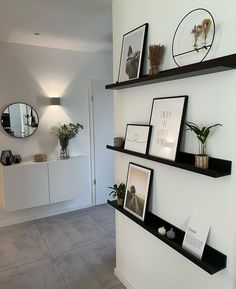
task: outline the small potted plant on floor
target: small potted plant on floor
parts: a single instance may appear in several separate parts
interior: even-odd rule
[[[126,185],[123,183],[118,184],[120,185],[115,184],[111,187],[108,187],[113,190],[110,192],[109,196],[113,196],[112,197],[117,199],[117,205],[122,206],[124,201],[125,193],[126,189]]]
[[[192,131],[196,134],[199,144],[199,154],[195,155],[195,166],[200,168],[207,169],[208,169],[209,161],[209,157],[207,154],[207,141],[210,134],[212,128],[219,126],[223,126],[220,124],[216,124],[209,126],[208,127],[204,126],[201,127],[196,124],[192,122],[186,122],[187,130],[191,130]]]

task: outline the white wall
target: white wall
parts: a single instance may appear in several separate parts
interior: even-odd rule
[[[236,214],[235,205],[236,201],[235,190],[236,174],[234,170],[236,137],[233,118],[235,114],[235,91],[233,87],[236,80],[236,70],[214,74],[121,90],[115,92],[116,135],[124,135],[127,123],[149,123],[152,98],[179,95],[189,95],[189,102],[187,112],[187,120],[208,124],[222,123],[223,127],[218,128],[212,136],[209,142],[209,154],[215,157],[233,160],[232,176],[216,179],[130,156],[116,153],[116,181],[125,181],[129,161],[131,161],[154,169],[154,178],[150,206],[151,211],[185,231],[189,217],[194,214],[200,214],[212,224],[208,243],[228,256],[227,269],[213,276],[209,275],[158,240],[142,230],[122,216],[117,216],[117,270],[136,289],[153,289],[160,282],[160,289],[193,289],[197,288],[218,289],[231,289],[236,288],[236,248]],[[113,5],[113,13],[114,69],[113,73],[115,82],[117,79],[122,39],[123,34],[144,23],[149,23],[148,44],[163,43],[166,48],[162,69],[176,67],[171,55],[171,43],[174,32],[181,18],[191,10],[198,7],[203,7],[209,10],[214,15],[216,23],[216,39],[207,59],[235,53],[236,49],[236,44],[232,37],[235,31],[236,23],[234,12],[236,5],[233,0],[228,0],[227,4],[211,0],[205,1],[197,1],[181,0],[177,2],[172,2],[157,0],[114,0]],[[195,153],[197,149],[197,143],[193,134],[187,133],[182,147],[184,151]]]
[[[50,127],[59,123],[78,122],[84,125],[84,130],[80,131],[78,137],[70,141],[69,151],[71,155],[85,155],[89,157],[90,152],[89,125],[88,84],[89,79],[110,79],[112,72],[112,56],[103,54],[73,52],[71,51],[14,44],[9,44],[0,42],[0,108],[1,112],[8,104],[15,102],[24,102],[30,104],[39,113],[39,128],[32,136],[24,139],[16,139],[5,133],[2,127],[0,129],[0,151],[10,149],[15,154],[20,154],[24,160],[32,159],[34,154],[41,152],[47,153],[50,158],[58,158],[59,154],[59,150],[58,141],[56,137],[49,134]],[[52,212],[66,210],[91,204],[91,196],[89,191],[86,199],[76,202],[61,204],[55,206],[20,212],[9,215],[0,210],[0,225],[24,220],[36,216],[48,215]],[[49,106],[49,102],[48,98],[53,96],[61,97],[61,106]]]

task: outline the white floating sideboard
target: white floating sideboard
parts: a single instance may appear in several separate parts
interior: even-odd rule
[[[1,206],[8,212],[30,208],[79,198],[82,193],[89,192],[89,163],[87,158],[83,156],[79,156],[64,160],[53,160],[39,163],[35,162],[23,162],[19,164],[8,166],[1,166],[0,179]]]

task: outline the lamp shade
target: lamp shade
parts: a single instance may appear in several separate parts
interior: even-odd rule
[[[58,97],[51,97],[50,100],[50,105],[60,105],[61,101],[60,103],[60,98]]]

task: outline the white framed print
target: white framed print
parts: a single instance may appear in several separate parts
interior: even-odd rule
[[[144,52],[146,44],[147,33],[148,27],[147,23],[131,31],[125,34],[124,34],[123,38],[121,54],[119,70],[118,78],[118,82],[128,81],[129,80],[139,78],[142,72],[143,63],[144,57]]]
[[[158,157],[175,161],[176,156],[176,152],[178,151],[180,146],[183,127],[187,106],[188,96],[173,96],[175,97],[154,98],[153,101],[151,115],[150,120],[150,124],[152,127],[152,132],[149,149],[149,154]]]
[[[206,243],[210,229],[210,223],[202,218],[201,216],[192,216],[189,221],[182,245],[183,248],[188,251],[195,256],[200,259],[202,259],[203,254]]]
[[[149,125],[128,124],[127,124],[126,132],[125,137],[125,142],[124,149],[141,153],[146,154],[148,151],[148,146],[150,141],[151,131],[151,126]]]
[[[124,209],[126,210],[142,221],[144,221],[150,191],[151,185],[152,180],[153,170],[133,163],[129,163],[129,165],[126,186],[126,190],[124,204]]]

